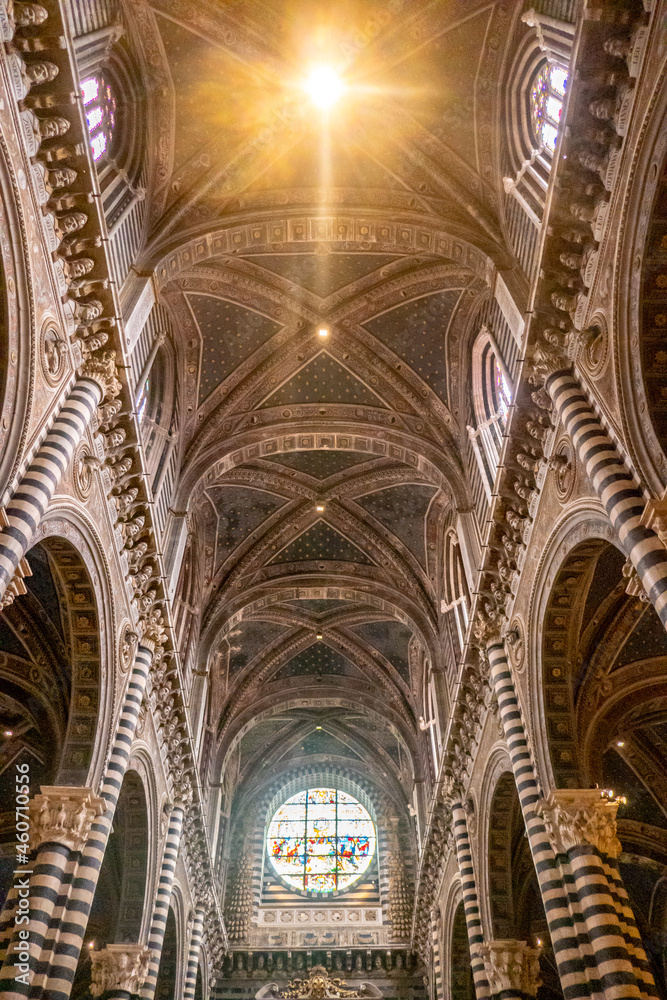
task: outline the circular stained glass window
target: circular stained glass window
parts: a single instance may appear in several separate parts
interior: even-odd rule
[[[269,825],[267,836],[267,851],[272,866],[281,879],[293,888],[310,892],[329,893],[347,889],[368,869],[376,850],[376,836],[374,824],[368,812],[360,802],[352,796],[336,789],[318,788],[300,792],[283,803],[274,815]]]

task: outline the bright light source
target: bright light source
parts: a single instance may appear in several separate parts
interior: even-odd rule
[[[323,326],[318,329],[318,336],[323,339],[329,336],[329,330],[327,327]]]
[[[625,746],[625,741],[621,740],[618,740],[616,744],[618,746],[617,747],[621,748]]]
[[[320,730],[323,728],[320,726],[316,726],[316,730]]]
[[[542,941],[539,937],[536,940],[538,948],[539,947],[541,947],[542,943]]]
[[[95,943],[93,939],[92,941],[88,942],[88,944],[87,946],[89,949],[93,949]]]
[[[13,735],[13,731],[9,730],[5,730],[4,732],[4,736],[7,737],[12,737]]]
[[[331,67],[323,66],[317,66],[312,69],[305,83],[305,89],[314,105],[319,108],[325,110],[331,108],[340,98],[345,88],[343,83],[339,76]]]
[[[316,634],[316,640],[322,640],[323,638],[323,634],[321,633]],[[322,727],[317,727],[320,728]]]
[[[316,507],[316,511],[319,512],[324,512],[325,508],[324,505],[317,505]]]

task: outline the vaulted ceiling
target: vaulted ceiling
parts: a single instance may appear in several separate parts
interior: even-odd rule
[[[449,640],[441,615],[444,530],[471,503],[462,455],[465,426],[465,353],[472,322],[488,295],[495,266],[512,271],[497,212],[500,187],[493,123],[505,51],[520,5],[485,0],[404,2],[151,0],[143,9],[140,38],[154,71],[157,98],[153,126],[162,133],[148,183],[152,190],[151,236],[143,264],[155,274],[160,296],[173,321],[184,415],[181,483],[172,507],[190,511],[192,559],[200,566],[201,669],[211,669],[215,688],[209,722],[217,741],[216,768],[234,751],[240,778],[257,783],[311,761],[371,772],[390,794],[410,796],[424,769],[429,733],[420,730],[425,663],[445,673]],[[307,103],[300,84],[310,64],[333,64],[349,85],[343,101],[327,119]]]

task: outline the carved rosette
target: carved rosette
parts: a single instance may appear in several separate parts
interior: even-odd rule
[[[117,377],[117,369],[115,361],[115,351],[106,351],[101,359],[92,357],[85,361],[79,370],[79,376],[91,379],[98,383],[102,391],[102,398],[112,398],[118,396],[123,387]]]
[[[614,798],[613,794],[599,789],[561,789],[552,791],[548,797],[536,802],[536,812],[543,818],[547,832],[556,854],[563,854],[572,848],[584,844],[590,844],[602,854],[615,858],[620,854],[622,847],[616,835],[616,815],[621,799]]]
[[[148,973],[151,951],[147,946],[125,944],[109,944],[104,949],[91,952],[92,967],[90,993],[96,997],[108,991],[123,991],[133,994],[138,993],[142,987]]]
[[[522,941],[497,939],[479,946],[479,952],[485,964],[491,994],[495,995],[503,991],[509,991],[535,997],[541,983],[539,965],[540,948],[534,948]]]
[[[83,787],[53,786],[42,786],[41,793],[34,796],[30,803],[30,849],[35,850],[42,844],[49,842],[59,843],[74,851],[82,851],[87,841],[93,821],[106,811],[106,801],[93,793],[92,789]]]

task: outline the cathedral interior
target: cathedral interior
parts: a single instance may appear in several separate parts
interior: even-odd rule
[[[213,1000],[364,998],[412,1000],[667,1000],[667,0],[0,0],[0,999]]]

